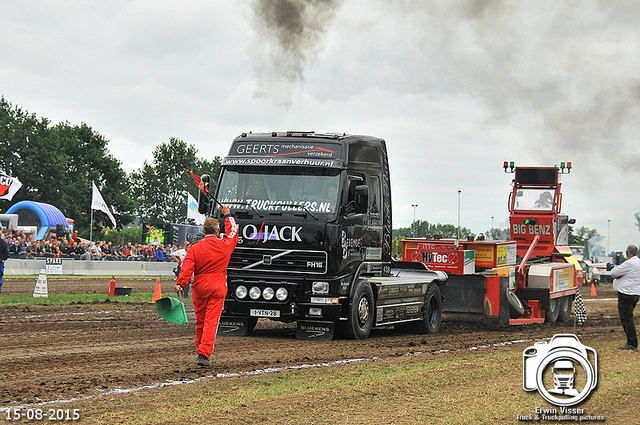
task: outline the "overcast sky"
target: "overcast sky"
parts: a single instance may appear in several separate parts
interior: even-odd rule
[[[563,209],[579,225],[599,230],[602,247],[623,251],[628,243],[640,244],[634,213],[640,210],[637,186],[640,165],[640,4],[636,1],[512,1],[326,0],[150,1],[25,0],[3,2],[0,24],[0,94],[12,104],[53,122],[86,123],[110,141],[107,147],[129,173],[151,159],[154,147],[175,137],[196,146],[201,157],[225,156],[233,138],[242,132],[299,130],[373,135],[386,139],[391,166],[394,228],[409,226],[414,217],[434,223],[456,223],[459,198],[461,225],[477,233],[508,226],[507,200],[513,175],[503,173],[502,161],[509,160],[521,165],[554,165],[571,160],[574,170],[562,178],[564,196]]]

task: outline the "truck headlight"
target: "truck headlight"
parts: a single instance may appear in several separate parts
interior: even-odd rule
[[[329,292],[329,282],[321,281],[314,281],[312,285],[312,293],[315,294],[328,294]]]
[[[235,294],[238,299],[242,299],[246,297],[247,295],[247,288],[243,285],[238,285],[235,290]]]
[[[274,290],[270,287],[266,287],[268,288],[265,288],[262,294],[265,300],[271,300],[274,296]]]
[[[249,295],[251,299],[256,300],[260,297],[261,293],[261,292],[259,288],[254,286],[254,287],[251,288],[249,292]]]
[[[286,288],[281,287],[281,288],[278,289],[276,293],[276,298],[281,301],[282,301],[286,300],[288,296],[288,292]]]

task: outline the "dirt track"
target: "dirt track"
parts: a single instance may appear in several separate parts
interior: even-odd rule
[[[174,380],[189,380],[218,373],[249,371],[259,369],[359,358],[403,356],[408,353],[463,349],[517,340],[538,340],[559,333],[574,333],[573,323],[498,327],[478,323],[444,322],[440,332],[434,335],[407,335],[390,328],[374,330],[369,338],[362,341],[340,340],[311,342],[295,340],[295,326],[261,319],[252,335],[245,337],[218,337],[211,368],[198,368],[195,363],[193,306],[187,302],[188,325],[177,325],[161,320],[152,304],[130,304],[116,301],[62,306],[5,307],[0,309],[0,345],[2,349],[2,366],[0,370],[0,407],[4,407],[95,395],[118,388],[125,389]],[[612,297],[611,289],[600,288],[597,301],[586,301],[589,317],[586,325],[578,328],[577,333],[588,338],[617,332],[622,343],[623,335],[617,317],[616,302],[603,300]],[[104,280],[59,281],[50,279],[49,292],[73,292],[104,293],[109,283]],[[36,279],[6,279],[2,294],[31,293]],[[156,280],[143,281],[119,281],[118,286],[133,286],[135,292],[152,292]],[[162,281],[163,294],[170,291],[174,281]]]

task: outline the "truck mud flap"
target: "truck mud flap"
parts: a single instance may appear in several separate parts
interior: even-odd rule
[[[249,327],[249,318],[221,318],[219,322],[217,333],[219,335],[226,335],[243,336],[247,335],[250,330]]]
[[[305,321],[297,321],[296,338],[306,340],[329,340],[333,339],[334,331],[334,322]]]

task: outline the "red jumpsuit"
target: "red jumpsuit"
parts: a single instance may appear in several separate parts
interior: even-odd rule
[[[238,241],[238,226],[234,218],[230,216],[225,216],[225,228],[226,234],[222,239],[213,234],[207,235],[201,240],[191,245],[182,264],[177,284],[184,288],[189,282],[190,278],[194,274],[194,279],[192,283],[192,297],[194,305],[196,318],[196,335],[195,342],[197,349],[197,353],[209,358],[213,352],[219,321],[227,291],[226,271],[232,253]]]

